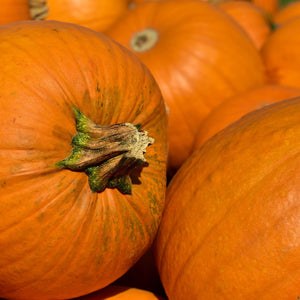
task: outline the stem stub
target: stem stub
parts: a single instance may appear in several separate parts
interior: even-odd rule
[[[58,166],[74,171],[83,171],[88,175],[90,188],[94,192],[101,192],[106,188],[116,188],[124,194],[131,194],[131,188],[132,184],[131,175],[135,171],[140,167],[148,166],[144,155],[147,147],[153,143],[154,139],[148,136],[146,131],[139,129],[139,125],[135,126],[130,123],[122,123],[106,126],[97,125],[80,111],[74,107],[77,133],[72,140],[72,151],[69,156],[56,164]]]

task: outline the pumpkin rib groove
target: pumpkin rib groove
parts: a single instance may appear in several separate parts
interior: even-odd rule
[[[275,281],[269,284],[265,284],[263,288],[258,290],[257,291],[258,295],[263,295],[273,287],[276,285],[280,285],[278,284],[288,280],[290,276],[290,274],[296,274],[296,272],[292,272],[300,269],[299,268],[295,263],[294,268],[289,268],[289,273],[284,273],[279,274],[282,275]],[[295,205],[296,206],[291,207],[286,211],[290,212],[290,211],[294,212],[295,208],[299,210],[299,206]],[[278,224],[275,223],[273,227],[274,227]],[[292,277],[296,278],[297,274]],[[280,219],[283,219],[282,215]],[[292,217],[294,217],[293,215]],[[284,219],[286,219],[285,217]],[[281,223],[283,223],[282,221]],[[299,274],[299,271],[298,272]]]
[[[81,67],[77,59],[77,57],[74,53],[73,51],[74,47],[76,49],[78,48],[73,46],[71,48],[70,43],[69,41],[68,43],[64,37],[65,36],[60,35],[60,40],[62,41],[66,51],[68,51],[68,55],[73,58],[72,61],[74,61],[77,67],[78,72],[82,75],[81,78],[83,78],[85,86],[90,87],[89,81],[87,75],[85,71],[84,73],[84,68]],[[81,43],[80,46],[81,50],[83,53],[87,53],[89,52],[84,43]],[[91,90],[88,91],[89,98],[91,98]],[[61,81],[61,78],[58,79],[60,80],[56,80],[59,82]],[[77,108],[77,104],[78,103],[74,104]],[[72,97],[72,99],[75,99],[75,97]],[[105,71],[105,68],[102,68],[102,70],[104,69]]]
[[[144,237],[146,232],[149,237],[150,237],[149,233],[147,229],[143,224],[142,220],[143,220],[142,214],[138,211],[137,207],[135,207],[133,202],[132,201],[128,201],[127,203],[129,206],[129,210],[134,212],[134,217],[135,215],[136,221],[137,219],[140,226],[141,224],[143,229],[143,233]]]
[[[68,255],[75,243],[74,242],[78,237],[80,234],[79,230],[83,225],[81,224],[78,229],[78,231],[76,235],[74,235],[72,240],[68,240],[69,251],[65,251],[64,253],[59,255],[59,259],[56,260],[56,264],[49,265],[52,266],[47,270],[44,269],[42,275],[38,275],[39,281],[40,280],[44,278],[58,265],[59,265],[59,261],[64,260],[67,255],[68,257]],[[32,278],[31,280],[22,284],[22,288],[20,285],[19,289],[7,290],[7,292],[15,292],[19,290],[25,289],[29,287],[36,282],[36,278]],[[74,199],[73,204],[70,208],[68,214],[64,216],[64,218],[60,220],[60,222],[55,229],[57,230],[64,222],[68,217],[68,216],[74,208],[77,201],[78,197]],[[89,189],[88,185],[89,184],[85,183],[82,188],[80,193],[78,195],[85,189]],[[57,200],[57,198],[53,198],[52,200],[47,206],[52,202],[58,201]],[[64,275],[62,271],[62,269],[59,274],[62,276]],[[36,249],[33,244],[31,249],[34,250]],[[30,254],[31,252],[26,251],[26,254]],[[84,219],[82,221],[77,223],[84,223]],[[88,216],[88,210],[85,215]],[[63,240],[63,243],[66,244],[66,241]],[[65,193],[66,191],[64,190],[61,192]],[[24,257],[20,257],[20,259],[24,259]],[[64,269],[64,271],[69,271],[66,269]],[[72,183],[70,183],[70,186],[72,186]],[[78,255],[78,252],[75,253]],[[57,248],[59,248],[58,246],[57,244]],[[80,219],[79,217],[78,220]]]
[[[38,66],[42,69],[47,73],[51,75],[52,76],[50,76],[52,80],[56,80],[58,85],[62,78],[56,79],[58,74],[54,74],[56,75],[54,77],[52,72],[50,72],[51,68],[47,68],[48,66],[48,64],[42,63],[40,62],[42,61],[37,59],[38,56],[35,55],[29,51],[27,51],[27,49],[15,41],[10,40],[8,41],[10,45],[10,46],[19,50],[24,56],[24,52],[28,58],[29,56],[30,58],[31,59],[33,64]],[[34,40],[30,40],[30,43],[34,44],[35,51],[40,54],[44,52],[41,50],[43,49],[43,45],[38,43],[36,39]],[[32,87],[31,89],[36,93],[36,92]],[[27,88],[30,88],[28,85]],[[25,37],[29,39],[27,36]],[[50,59],[49,64],[51,61]],[[2,40],[5,41],[5,39]],[[22,84],[25,85],[25,83]],[[51,102],[50,100],[49,103]]]
[[[39,212],[39,210],[42,210],[50,204],[51,204],[52,200],[51,202],[47,202],[44,207],[42,207],[28,215],[24,216],[22,216],[22,221],[26,220],[26,219],[31,217],[34,214],[38,212]],[[35,173],[33,177],[32,175],[34,174],[30,174],[29,179],[31,179],[39,177],[42,173]],[[9,226],[4,230],[0,231],[0,234],[4,233],[5,231],[9,230],[14,226]],[[27,186],[29,190],[31,190],[35,187],[31,184],[29,187],[29,185]],[[58,172],[54,170],[46,173],[51,174]],[[38,182],[36,182],[36,185],[38,186],[41,184]],[[18,193],[18,190],[16,190],[12,192],[14,193]],[[73,185],[72,184],[72,182],[70,182],[69,186]],[[13,176],[10,178],[15,177],[19,177],[17,176]],[[66,191],[64,190],[62,190],[61,193]],[[17,225],[18,225],[18,223],[14,224]],[[2,179],[0,180],[4,180],[6,179]],[[51,177],[50,180],[51,182]],[[54,200],[53,201],[54,203]]]
[[[50,174],[57,173],[58,170],[53,167],[49,169],[38,169],[22,171],[18,171],[18,173],[16,173],[10,174],[4,177],[0,177],[0,180],[6,180],[4,181],[11,180],[18,178],[18,179],[22,177],[23,181],[25,179],[29,179]],[[25,151],[27,151],[26,149]]]
[[[238,260],[242,257],[249,257],[248,252],[243,251],[246,250],[250,250],[254,247],[256,246],[257,241],[261,241],[265,242],[268,238],[268,234],[264,234],[267,232],[265,230],[263,233],[259,235],[259,238],[255,239],[254,243],[248,243],[251,244],[244,247],[245,248],[240,248],[240,253],[236,253],[236,252],[229,258],[227,257],[225,261],[221,261],[221,265],[223,266],[223,265],[227,266]],[[248,295],[252,297],[259,295],[263,295],[264,293],[262,292],[266,291],[277,283],[283,282],[282,281],[282,279],[287,279],[287,278],[286,274],[282,274],[282,275],[275,283],[275,281],[268,285],[267,286],[265,282],[261,290],[260,288],[254,291],[255,295]],[[284,218],[281,215],[273,224],[272,226],[269,226],[267,231],[271,230],[279,224],[283,222],[280,221]],[[216,280],[216,273],[210,275],[205,282],[208,284]],[[298,209],[300,208],[295,205],[294,207],[289,207],[287,211],[283,211],[283,213],[294,211],[294,209]]]
[[[66,138],[72,139],[72,135],[69,129],[70,127],[74,127],[73,123],[69,122],[69,124],[65,122],[69,118],[65,118],[66,114],[63,109],[60,108],[61,112],[61,116],[64,117],[64,126],[59,126],[60,135],[53,136],[53,132],[49,123],[52,116],[51,113],[47,119],[42,119],[34,118],[34,113],[28,113],[28,117],[32,120],[36,120],[42,127],[42,125],[46,128],[50,129],[50,130],[43,130],[43,135],[48,136],[52,139],[56,138],[60,142],[66,142]],[[42,106],[45,110],[51,107],[51,111],[53,111],[52,108],[55,109],[53,101],[47,101],[43,96],[38,94],[35,90],[31,88],[27,85],[22,82],[18,82],[22,87],[26,92],[26,90],[35,95],[38,99],[34,99],[33,104],[38,101],[40,106],[42,102]],[[24,148],[23,145],[21,149],[18,144],[15,144],[13,150],[22,150],[26,151],[30,150],[38,151],[40,152],[45,151],[44,148],[34,148],[36,149]],[[50,151],[57,152],[57,146],[52,150],[49,149],[49,145],[41,143],[38,146],[43,147],[47,146],[47,152],[50,153]],[[19,127],[23,130],[26,129],[30,130],[34,130],[34,126],[29,126],[25,127],[23,124]],[[9,77],[17,81],[17,78]],[[9,148],[3,148],[3,144],[1,150],[7,149]],[[56,111],[56,117],[58,114]],[[28,111],[28,106],[26,108]],[[24,116],[26,114],[23,112]],[[9,130],[8,133],[9,135]]]
[[[130,122],[135,125],[134,121],[136,117],[135,105],[138,103],[134,103],[134,104],[131,109],[127,113],[127,121]],[[118,66],[123,66],[124,70],[128,69],[128,62],[126,58],[122,57],[122,61],[118,56],[115,55],[115,60]],[[124,101],[118,101],[118,107],[111,108],[111,109],[116,110],[120,112],[128,110],[124,108],[127,106],[126,100],[128,99],[124,99]],[[116,118],[111,120],[111,123],[119,123],[123,121],[120,117],[120,113],[114,117]],[[117,68],[114,75],[116,79],[116,81],[120,82],[120,69]],[[105,68],[103,68],[104,70],[105,77],[108,77],[107,72]],[[111,49],[111,55],[114,55],[114,49]],[[119,95],[115,95],[119,97],[121,96]],[[124,94],[123,97],[127,97]],[[114,115],[116,114],[111,114]]]
[[[73,58],[72,61],[74,61],[77,67],[77,71],[82,75],[81,78],[83,78],[85,86],[90,87],[91,85],[89,84],[90,80],[89,80],[86,72],[84,72],[84,68],[82,68],[78,61],[77,57],[79,56],[75,55],[73,49],[77,49],[79,47],[70,46],[71,42],[67,42],[64,36],[60,35],[60,39],[63,43],[64,46],[67,51],[68,49],[68,55]],[[74,101],[77,98],[72,95],[72,97],[68,96],[65,89],[60,84],[60,82],[64,82],[63,80],[63,76],[61,76],[57,79],[56,79],[58,84],[59,84],[62,91],[65,95],[68,100],[69,104],[76,107],[78,106],[78,103]],[[80,46],[82,53],[89,53],[88,49],[84,47],[84,43],[81,43]],[[90,100],[91,98],[91,90],[88,90],[88,94]],[[88,116],[93,119],[94,119],[94,116]],[[104,72],[105,68],[102,68],[102,72]],[[53,78],[52,74],[50,78]],[[85,113],[84,110],[83,113]]]
[[[89,235],[90,230],[89,229],[92,225],[92,221],[95,216],[97,203],[100,202],[96,194],[92,196],[93,199],[83,199],[83,203],[88,201],[85,200],[90,200],[88,209],[85,208],[83,211],[85,211],[85,215],[82,219],[78,224],[77,233],[73,236],[72,240],[68,240],[69,247],[64,253],[64,254],[59,256],[60,261],[65,259],[65,258],[70,256],[70,253],[75,254],[71,256],[72,257],[69,261],[70,267],[73,261],[81,260],[81,251],[85,251],[85,249],[81,249],[75,252],[71,250],[76,246],[76,240],[80,240],[80,245],[89,244],[84,241],[89,240],[90,234]],[[70,209],[69,214],[71,214],[71,211],[74,207],[75,203],[79,197],[81,193],[85,191],[89,191],[89,186],[87,182],[83,185],[80,193],[79,193],[77,198],[75,199],[74,204]],[[54,270],[56,266],[54,263],[51,268],[43,272],[43,274],[40,278],[46,277]],[[65,272],[59,272],[59,276],[64,276],[67,272],[71,273],[69,269],[64,269]],[[51,290],[51,284],[49,284],[47,289]],[[95,211],[91,216],[90,211]],[[53,286],[57,285],[53,281]],[[91,197],[91,195],[88,195],[87,198]],[[80,239],[83,235],[84,239]],[[67,215],[65,218],[69,217]],[[59,263],[58,259],[57,263]],[[74,273],[75,275],[75,270]]]
[[[146,128],[155,123],[161,114],[161,109],[160,109],[156,107],[155,109],[151,111],[152,112],[148,115],[148,119],[143,122],[143,126],[140,128],[142,129]],[[150,145],[150,147],[152,146],[154,145]],[[146,154],[144,155],[147,155],[147,151]],[[163,103],[163,100],[162,101]]]
[[[23,89],[28,91],[32,94],[36,96],[41,100],[40,103],[44,103],[46,108],[46,105],[49,106],[51,105],[51,107],[56,108],[57,103],[54,102],[49,99],[46,98],[42,95],[37,92],[38,89],[35,89],[33,88],[29,85],[22,81],[19,81],[17,76],[13,76],[10,72],[10,74],[6,74],[6,78],[11,78],[14,82],[18,82],[19,85],[22,86]],[[62,79],[56,80],[57,76],[55,77],[53,77],[51,73],[48,72],[48,70],[46,68],[45,69],[41,63],[40,65],[45,72],[49,73],[49,75],[50,75],[52,80],[56,82],[58,85],[59,87],[59,82]],[[70,98],[65,92],[67,91],[61,87],[60,86],[61,91],[62,91],[66,98]],[[37,59],[32,57],[32,64],[38,65],[37,64]],[[24,49],[24,51],[27,55],[27,53]],[[64,125],[65,126],[66,126],[65,122]],[[64,114],[63,110],[62,113]]]
[[[233,209],[239,202],[240,198],[244,197],[243,195],[239,195],[231,204],[229,209],[219,218],[218,222],[213,225],[205,234],[205,236],[201,238],[201,242],[198,245],[193,251],[189,251],[189,255],[186,259],[186,263],[183,263],[177,274],[177,278],[172,281],[174,286],[170,286],[170,291],[177,287],[177,282],[182,274],[182,270],[184,269],[187,264],[187,261],[189,261],[193,255],[195,253],[205,244],[204,240],[211,235],[211,232],[217,228],[221,222],[225,220],[225,218]],[[256,184],[260,184],[261,179],[262,180],[279,167],[292,157],[298,153],[292,153],[287,157],[286,157],[280,161],[274,162],[272,168],[267,172],[261,177],[256,177],[256,183],[252,183],[251,187],[249,185],[248,194],[251,189],[255,188]],[[164,258],[166,254],[167,246],[170,239],[174,234],[173,231],[177,229],[174,225],[172,228],[173,229],[168,232],[168,236],[166,237],[166,241],[160,255],[160,265],[159,267],[161,270],[164,262]],[[181,208],[181,212],[180,217],[181,219],[189,208],[188,203],[184,203],[186,204]],[[210,178],[211,174],[207,174],[205,179],[202,183],[203,186],[205,186],[205,182]],[[217,173],[218,167],[217,165],[215,169],[212,173]],[[228,156],[224,159],[227,161],[232,161]],[[177,223],[178,219],[173,219],[173,224]],[[168,210],[168,205],[170,202],[165,205],[165,210]],[[196,195],[197,190],[194,190],[194,195]],[[198,190],[201,190],[201,186],[198,186]]]
[[[185,261],[178,270],[176,278],[172,280],[173,284],[170,287],[171,294],[175,294],[178,280],[179,280],[180,276],[184,276],[184,270],[188,270],[187,265],[192,263],[195,256],[194,254],[200,252],[199,249],[206,245],[206,241],[208,237],[213,236],[212,232],[218,228],[223,221],[231,218],[228,215],[235,211],[234,209],[239,202],[241,198],[246,198],[245,195],[240,195],[236,200],[230,204],[230,209],[226,211],[218,221],[218,223],[214,224],[207,232],[206,230],[205,236],[201,238],[201,241],[193,251],[190,251],[189,255],[186,257]],[[273,224],[268,226],[266,231],[264,227],[262,234],[259,234],[259,237],[245,245],[244,248],[239,248],[239,253],[234,253],[231,258],[224,257],[225,261],[221,261],[221,265],[230,265],[231,262],[237,260],[241,257],[240,254],[243,256],[248,256],[248,252],[245,252],[245,250],[251,250],[252,247],[255,246],[257,241],[262,240],[265,242],[267,239],[265,233],[267,230],[270,230],[275,227],[286,216],[286,212],[292,211],[300,208],[296,206],[288,207],[287,211],[282,211],[282,213],[273,223]],[[262,177],[257,179],[256,178],[257,182],[250,187],[247,191],[247,195],[251,194],[251,191],[256,189],[257,185],[264,186],[263,181],[274,175],[272,174],[282,167],[288,161],[294,161],[294,158],[300,155],[296,152],[286,157],[282,160],[276,165],[268,172]],[[208,284],[212,282],[216,275],[213,273],[207,277],[206,284]],[[257,291],[260,292],[260,290]]]
[[[54,197],[52,197],[51,201],[46,203],[44,206],[40,207],[36,210],[25,216],[22,216],[22,222],[27,220],[34,216],[38,213],[42,211],[47,207],[53,203],[56,202],[59,197],[61,197],[61,194],[66,193],[68,190],[68,188],[73,189],[73,182],[70,182],[67,187],[63,190],[60,191],[60,194],[59,194]],[[12,229],[15,226],[17,226],[21,224],[22,223],[14,223],[13,226],[9,226],[0,232],[0,234],[2,234],[7,231]],[[28,188],[32,189],[32,185]],[[0,269],[4,266],[2,265],[1,267],[0,265]],[[37,184],[38,185],[39,185],[38,181]]]
[[[51,71],[56,69],[52,67],[48,67],[55,61],[49,59],[47,64],[43,63],[41,57],[39,60],[36,53],[42,54],[43,52],[44,45],[39,43],[36,38],[35,40],[30,40],[30,43],[34,44],[35,52],[34,54],[26,50],[26,48],[16,42],[9,41],[10,45],[15,48],[19,49],[21,53],[26,53],[26,56],[32,60],[32,64],[41,68],[47,74],[49,74],[49,78],[51,78],[51,81],[55,83],[59,88],[66,99],[68,99],[69,105],[77,98],[72,94],[70,94],[70,89],[66,89],[62,86],[66,86],[64,78],[65,78],[63,74],[61,76],[59,72],[54,73]],[[36,94],[36,91],[28,85],[22,83],[23,87],[24,86]],[[66,47],[68,46],[64,39],[60,35],[60,40],[64,42],[64,46]],[[55,102],[50,99],[46,102],[55,105]],[[76,57],[73,54],[74,60],[79,68],[79,66]],[[81,67],[76,70],[81,72]],[[42,97],[42,100],[45,101],[45,97]],[[70,46],[68,54],[70,55]],[[46,28],[46,30],[50,30],[50,28]],[[48,22],[47,20],[42,22]],[[80,46],[82,47],[82,43]],[[85,76],[82,77],[85,78]]]

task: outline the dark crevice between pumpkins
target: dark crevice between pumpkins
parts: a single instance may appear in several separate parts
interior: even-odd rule
[[[142,168],[148,165],[144,156],[147,147],[153,143],[154,139],[148,136],[146,131],[139,130],[140,125],[133,125],[130,123],[123,123],[106,126],[97,125],[80,111],[74,107],[74,112],[77,132],[72,141],[72,151],[69,156],[56,164],[56,165],[73,171],[84,172],[88,175],[90,188],[94,192],[101,192],[108,188],[117,188],[122,194],[131,194],[132,190],[132,184],[139,182],[138,178]]]

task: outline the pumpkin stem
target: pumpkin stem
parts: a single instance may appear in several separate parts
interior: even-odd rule
[[[130,175],[139,167],[148,166],[144,155],[147,147],[153,143],[154,139],[148,136],[146,131],[139,130],[139,125],[134,126],[130,123],[122,123],[106,126],[97,125],[80,111],[74,107],[73,111],[75,116],[77,133],[72,140],[72,151],[70,155],[56,164],[58,166],[74,171],[83,171],[88,175],[90,188],[94,192],[101,192],[106,188],[118,188],[123,194],[131,194],[131,186],[132,184]]]
[[[28,0],[30,12],[30,14],[33,20],[43,20],[47,17],[49,9],[48,8],[47,1],[45,0]]]
[[[156,30],[148,28],[135,34],[131,39],[130,42],[131,49],[137,52],[144,52],[151,49],[157,42],[158,40],[158,33]]]

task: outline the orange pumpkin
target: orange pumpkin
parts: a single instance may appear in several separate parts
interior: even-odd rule
[[[157,296],[151,292],[146,290],[139,289],[131,287],[112,285],[101,290],[88,295],[77,298],[79,300],[164,300],[164,298]]]
[[[277,26],[286,22],[294,18],[296,18],[300,17],[300,1],[295,1],[291,2],[287,5],[279,9],[273,16],[273,21]]]
[[[0,24],[3,24],[18,21],[27,20],[31,19],[28,2],[28,0],[1,0],[0,20]]]
[[[261,51],[269,83],[270,83],[296,87],[300,89],[300,18],[296,18],[283,24],[276,29],[269,37]]]
[[[236,121],[249,112],[263,107],[264,106],[291,98],[296,97],[300,97],[300,89],[276,85],[265,85],[248,91],[247,91],[225,101],[213,110],[204,121],[197,134],[194,146],[194,151],[198,148],[207,140],[218,132],[232,123]]]
[[[132,51],[147,65],[159,84],[164,98],[169,109],[169,157],[168,166],[170,173],[178,169],[189,155],[197,131],[203,120],[215,106],[235,94],[264,83],[264,71],[260,54],[243,30],[215,5],[195,0],[166,0],[164,1],[150,1],[131,10],[117,21],[106,33],[108,35]]]
[[[35,19],[55,20],[73,23],[88,27],[97,31],[103,32],[115,22],[128,8],[129,0],[57,0],[28,0],[30,4],[32,17]]]
[[[149,0],[131,0],[130,2],[134,4],[140,4],[146,2],[151,0]],[[154,1],[152,0],[150,1]]]
[[[254,43],[257,48],[260,49],[271,32],[271,24],[270,19],[267,13],[260,6],[256,5],[252,2],[245,1],[241,0],[229,0],[218,3],[218,6],[235,20],[245,31],[249,36]]]
[[[279,0],[252,0],[253,3],[261,7],[262,8],[271,15],[272,15],[278,11],[279,7]]]
[[[166,180],[167,132],[166,112],[161,93],[153,77],[145,66],[131,53],[104,35],[74,24],[52,21],[29,21],[3,25],[0,29],[0,61],[2,68],[0,84],[0,118],[2,126],[0,132],[0,186],[1,190],[0,213],[0,297],[12,299],[67,299],[80,296],[107,286],[126,272],[150,248],[157,230],[164,204]]]
[[[300,98],[272,104],[249,114],[217,134],[195,152],[185,163],[172,179],[167,190],[166,205],[155,244],[155,254],[158,270],[168,298],[173,300],[182,299],[234,299],[238,300],[253,299],[295,299],[299,296],[300,274],[300,142]]]

